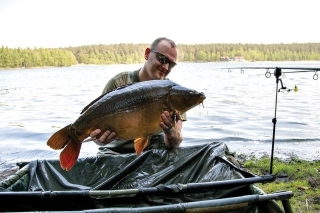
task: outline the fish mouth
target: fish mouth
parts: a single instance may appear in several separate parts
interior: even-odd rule
[[[204,104],[203,103],[206,98],[205,94],[203,92],[199,93],[201,94],[200,98],[199,105],[201,104],[204,109]]]
[[[206,98],[206,97],[204,93],[203,92],[199,93],[201,94],[200,101],[201,99],[201,104]]]

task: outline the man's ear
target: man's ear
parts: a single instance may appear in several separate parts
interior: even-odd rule
[[[148,60],[149,55],[151,51],[151,49],[150,48],[146,48],[145,53],[145,60]]]

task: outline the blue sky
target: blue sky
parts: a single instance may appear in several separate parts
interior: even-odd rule
[[[320,29],[319,25],[320,17],[316,0],[196,0],[72,0],[0,0],[0,46],[4,45],[10,48],[59,47],[77,46],[99,44],[126,43],[151,43],[156,37],[165,36],[174,40],[179,44],[232,43],[297,43],[320,42]]]

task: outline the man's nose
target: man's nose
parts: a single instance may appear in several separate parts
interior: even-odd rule
[[[169,63],[165,63],[167,64],[162,64],[162,68],[163,66],[168,72],[169,68]]]

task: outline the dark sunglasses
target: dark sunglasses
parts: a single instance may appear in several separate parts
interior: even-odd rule
[[[156,54],[156,56],[157,60],[162,64],[167,64],[168,62],[169,66],[169,69],[171,69],[178,64],[175,64],[177,63],[171,61],[164,55],[152,49],[150,50]]]

